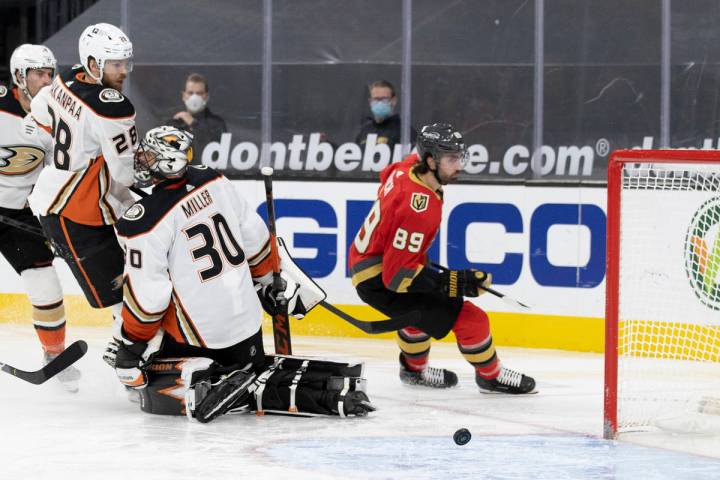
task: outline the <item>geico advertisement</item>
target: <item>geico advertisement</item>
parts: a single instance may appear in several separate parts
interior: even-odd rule
[[[604,189],[550,188],[506,186],[451,185],[445,188],[445,201],[440,232],[430,250],[431,258],[454,269],[475,268],[491,272],[497,289],[531,305],[535,313],[603,317],[604,295],[606,226]],[[298,262],[327,292],[329,302],[343,304],[361,304],[352,287],[347,270],[347,251],[375,198],[377,184],[285,181],[275,181],[274,190],[278,234],[285,239],[291,252]],[[264,187],[262,181],[233,181],[239,191],[262,215],[266,215]],[[1,291],[21,292],[21,283],[3,258],[0,262]],[[82,293],[63,261],[56,260],[66,293]],[[506,304],[487,294],[477,300],[478,304],[492,311],[510,311]]]
[[[605,211],[606,193],[604,189],[552,188],[509,186],[450,185],[446,188],[441,230],[430,250],[431,258],[453,268],[475,268],[492,272],[496,288],[531,306],[534,313],[604,317],[606,221]],[[329,301],[342,304],[361,304],[352,287],[347,269],[347,251],[375,198],[377,184],[358,183],[292,182],[274,182],[275,206],[278,234],[285,238],[297,262],[327,291]],[[259,214],[266,215],[264,191],[261,182],[237,181],[240,192],[256,202]],[[495,311],[509,311],[511,307],[489,295],[484,295],[476,301],[485,308]]]

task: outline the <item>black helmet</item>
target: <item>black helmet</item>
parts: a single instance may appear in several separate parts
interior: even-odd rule
[[[435,124],[423,126],[417,138],[417,151],[420,159],[424,164],[427,156],[431,156],[438,161],[443,153],[456,153],[465,154],[465,146],[462,134],[451,125],[446,123],[435,123]]]

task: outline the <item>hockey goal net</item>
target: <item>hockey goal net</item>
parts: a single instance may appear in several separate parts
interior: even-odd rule
[[[720,152],[693,150],[620,150],[612,154],[608,169],[605,386],[604,436],[614,439],[618,433],[659,429],[720,433]]]

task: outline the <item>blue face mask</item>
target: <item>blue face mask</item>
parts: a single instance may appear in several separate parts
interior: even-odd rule
[[[375,101],[371,103],[370,108],[372,113],[374,117],[377,122],[381,122],[392,114],[392,106],[390,100],[385,100],[383,101]]]

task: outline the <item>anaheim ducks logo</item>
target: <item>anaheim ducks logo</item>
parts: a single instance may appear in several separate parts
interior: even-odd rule
[[[426,210],[428,206],[429,197],[427,194],[419,193],[413,193],[410,204],[411,208],[416,212],[420,213]]]
[[[123,218],[127,220],[134,221],[139,219],[143,217],[145,210],[142,204],[136,203],[127,209],[123,216]]]
[[[101,91],[99,95],[100,100],[105,103],[118,103],[123,101],[124,97],[121,93],[116,90],[112,88],[106,88]]]
[[[29,173],[42,164],[45,154],[43,150],[36,147],[25,145],[18,145],[16,146],[8,146],[0,147],[0,175],[23,175]]]

